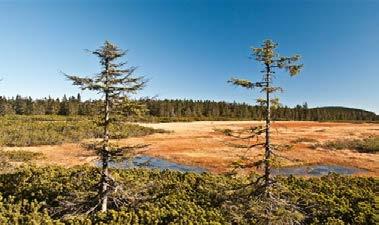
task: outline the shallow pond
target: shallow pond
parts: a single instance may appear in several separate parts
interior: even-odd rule
[[[346,175],[349,175],[357,173],[365,172],[365,170],[353,167],[349,167],[334,165],[330,165],[324,164],[326,165],[314,165],[304,166],[292,167],[273,169],[273,171],[272,171],[274,175],[285,175],[283,176],[292,175],[313,176],[321,176],[326,175],[330,173],[334,173]]]
[[[115,163],[111,163],[110,166],[114,168],[129,168],[144,167],[148,168],[166,170],[164,169],[174,170],[182,172],[193,172],[197,173],[208,172],[205,168],[200,167],[190,166],[165,160],[160,158],[147,156],[138,156],[131,160],[127,160]],[[335,173],[339,174],[348,175],[365,172],[365,170],[353,167],[349,167],[334,165],[326,165],[314,165],[291,167],[287,167],[275,169],[271,170],[273,175],[281,175],[286,176],[290,175],[311,176],[321,176],[326,175],[330,173]]]
[[[145,167],[154,169],[158,169],[165,170],[165,169],[174,170],[182,172],[194,172],[199,173],[206,172],[207,170],[201,167],[189,166],[182,164],[177,163],[162,159],[156,157],[142,156],[138,156],[131,160],[126,160],[121,162],[113,163],[112,162],[110,166],[116,168],[128,168]]]

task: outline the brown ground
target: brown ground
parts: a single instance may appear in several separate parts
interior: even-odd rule
[[[139,143],[150,144],[145,150],[144,154],[152,156],[156,156],[184,164],[193,165],[204,167],[213,172],[226,172],[231,163],[238,159],[244,150],[234,148],[227,146],[227,137],[214,129],[224,129],[226,128],[237,129],[259,124],[259,122],[235,121],[219,121],[215,122],[203,121],[202,122],[178,123],[141,124],[142,125],[174,131],[172,133],[164,134],[156,134],[144,137],[128,139],[119,141],[120,144],[132,144]],[[340,150],[314,149],[310,148],[311,143],[302,142],[295,144],[290,142],[302,137],[315,139],[321,143],[330,140],[342,138],[363,138],[369,135],[379,135],[379,124],[359,123],[299,122],[287,121],[289,122],[273,122],[273,142],[280,145],[289,144],[294,146],[290,149],[279,152],[287,159],[281,161],[281,166],[287,166],[311,164],[333,164],[358,167],[369,171],[363,175],[379,176],[379,154],[372,154],[360,153],[350,150]],[[56,146],[24,147],[18,149],[41,152],[46,156],[44,160],[39,160],[38,163],[45,164],[56,164],[70,166],[94,162],[93,161],[96,157],[91,153],[83,149],[77,144],[65,144]],[[262,150],[257,150],[247,153],[250,156],[261,158]]]

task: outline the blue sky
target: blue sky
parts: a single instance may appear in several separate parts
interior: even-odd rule
[[[249,47],[260,45],[263,40],[269,38],[279,43],[279,52],[283,55],[301,54],[303,58],[304,70],[298,77],[291,78],[287,75],[279,73],[276,82],[286,90],[280,97],[283,103],[290,106],[307,102],[311,107],[336,105],[361,108],[379,113],[379,1],[359,0],[328,0],[300,1],[290,0],[232,1],[216,0],[210,1],[192,0],[86,1],[20,1],[2,0],[0,4],[0,76],[3,80],[0,84],[0,95],[11,96],[19,95],[36,97],[74,95],[79,92],[86,98],[96,97],[86,92],[81,92],[63,77],[59,71],[76,74],[91,75],[97,72],[99,68],[96,57],[87,53],[83,49],[95,49],[108,39],[125,49],[130,49],[127,58],[130,65],[139,66],[138,73],[151,79],[146,89],[139,96],[156,96],[163,98],[209,99],[254,103],[260,93],[235,88],[225,82],[231,77],[237,76],[254,80],[260,79],[261,66],[249,59]]]

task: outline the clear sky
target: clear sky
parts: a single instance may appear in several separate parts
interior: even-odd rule
[[[261,78],[259,72],[262,68],[249,58],[249,47],[260,45],[263,40],[269,38],[279,43],[279,50],[282,55],[301,54],[305,66],[303,72],[297,77],[292,78],[283,74],[278,74],[277,83],[286,89],[280,96],[283,103],[290,106],[307,102],[311,107],[332,105],[361,108],[379,113],[379,0],[359,0],[287,0],[235,1],[213,0],[181,0],[89,1],[37,1],[22,1],[0,0],[0,95],[11,96],[19,95],[37,97],[74,95],[80,91],[66,80],[59,71],[90,76],[99,70],[96,57],[87,53],[84,49],[97,49],[106,39],[129,51],[127,58],[130,64],[139,67],[138,74],[147,76],[151,80],[140,96],[156,96],[163,98],[209,99],[254,103],[259,94],[255,91],[242,90],[225,83],[230,77],[235,76],[256,80]],[[81,92],[87,98],[95,96]]]

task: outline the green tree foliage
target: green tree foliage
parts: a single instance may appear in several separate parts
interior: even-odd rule
[[[125,68],[126,63],[117,61],[127,53],[120,49],[115,45],[107,41],[99,48],[91,53],[97,56],[102,67],[102,71],[93,77],[83,77],[66,75],[66,77],[83,90],[87,90],[94,91],[103,95],[103,104],[101,108],[102,115],[99,124],[103,129],[103,140],[100,147],[95,148],[101,158],[102,166],[101,188],[99,194],[101,209],[104,213],[107,209],[109,192],[113,190],[112,179],[108,171],[109,163],[113,158],[123,155],[125,151],[131,148],[123,148],[115,146],[111,146],[110,141],[110,126],[117,119],[116,115],[121,114],[139,113],[142,107],[137,103],[130,100],[130,94],[134,94],[145,86],[146,82],[143,77],[139,77],[134,75],[136,67]],[[74,98],[75,108],[64,107],[64,113],[69,114],[74,113],[79,111],[78,101]],[[68,103],[68,100],[64,99],[63,104]],[[72,113],[70,109],[74,111]]]
[[[145,105],[147,110],[145,120],[156,121],[182,121],[205,120],[263,120],[264,108],[258,105],[254,106],[244,103],[238,103],[218,102],[207,100],[171,100],[167,99],[163,100],[143,99],[138,101]],[[332,107],[310,108],[305,103],[291,108],[287,106],[280,106],[272,110],[272,117],[274,120],[319,121],[372,121],[379,120],[379,116],[372,112],[358,109],[339,107]],[[28,107],[32,107],[28,110],[33,115],[74,115],[97,116],[101,111],[100,109],[102,104],[102,100],[87,100],[83,101],[79,95],[58,99],[54,99],[50,97],[42,99],[32,99]],[[11,115],[16,114],[15,102],[15,98],[10,98],[0,97],[0,115]],[[22,101],[27,102],[29,98],[22,97],[17,101]]]
[[[67,169],[60,167],[26,167],[13,173],[0,175],[0,224],[85,224],[89,225],[96,224],[145,224],[149,225],[184,224],[201,224],[216,225],[237,224],[246,225],[259,224],[259,220],[267,215],[261,210],[264,203],[259,203],[256,198],[245,198],[252,190],[244,188],[250,181],[247,177],[232,178],[228,176],[207,174],[182,173],[173,171],[163,171],[139,169],[112,171],[121,184],[129,189],[128,194],[129,204],[121,208],[111,205],[107,213],[81,214],[62,218],[61,209],[59,202],[64,202],[73,193],[79,193],[76,197],[80,199],[97,194],[91,189],[100,177],[99,169],[91,167],[78,167]],[[375,194],[378,180],[370,178],[343,176],[333,174],[319,178],[278,178],[287,190],[286,195],[291,204],[296,205],[303,216],[301,224],[308,225],[341,224],[364,225],[375,225]],[[136,196],[144,196],[137,200]],[[278,221],[278,225],[284,222]]]

